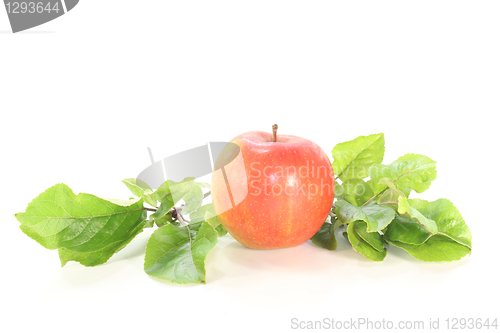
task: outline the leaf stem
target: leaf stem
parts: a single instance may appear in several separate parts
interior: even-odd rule
[[[143,207],[144,210],[155,212],[158,210],[154,208],[151,208]]]
[[[186,220],[180,212],[178,212],[177,215],[177,219],[181,225],[182,226],[186,226],[187,228],[187,224],[188,225],[190,221]]]
[[[375,195],[362,205],[362,206],[366,206],[367,205],[372,201],[378,197],[382,194],[388,189],[390,188],[388,187],[387,186],[384,190],[379,193]]]
[[[351,202],[344,197],[342,196],[337,196],[338,199],[341,199],[348,202],[348,203],[353,204]]]

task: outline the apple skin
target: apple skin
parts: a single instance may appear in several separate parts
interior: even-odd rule
[[[286,135],[277,135],[277,142],[272,142],[272,134],[258,131],[241,134],[230,141],[239,146],[244,165],[244,172],[238,171],[229,164],[225,168],[225,178],[219,173],[213,172],[211,185],[213,206],[221,223],[234,238],[246,247],[256,249],[275,249],[293,247],[302,244],[311,238],[325,222],[333,203],[335,186],[333,170],[329,159],[323,150],[313,142],[296,136]],[[229,202],[228,191],[234,197],[245,197],[240,203]],[[229,184],[224,180],[229,178]]]

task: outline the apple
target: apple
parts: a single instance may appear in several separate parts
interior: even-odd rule
[[[221,223],[234,238],[246,247],[256,249],[275,249],[293,247],[302,244],[311,238],[325,222],[333,203],[335,186],[333,170],[329,159],[323,150],[316,144],[301,137],[289,135],[277,135],[277,125],[273,125],[273,134],[267,132],[255,131],[239,135],[230,141],[239,149],[221,153],[217,159],[215,171],[212,175],[211,191],[214,209]]]

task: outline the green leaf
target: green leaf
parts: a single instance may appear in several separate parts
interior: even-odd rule
[[[127,206],[116,204],[104,199],[88,194],[82,193],[76,196],[67,185],[57,184],[41,194],[30,203],[24,213],[19,213],[15,216],[21,224],[20,229],[43,246],[49,249],[56,249],[63,248],[75,253],[93,252],[101,250],[115,243],[119,243],[128,239],[132,230],[146,218],[146,212],[143,207],[143,201],[140,199]]]
[[[194,183],[202,188],[204,188],[211,189],[211,185],[209,183],[203,182],[196,182]]]
[[[179,182],[176,182],[169,180],[163,183],[154,193],[158,201],[162,200],[166,197],[172,197],[176,204],[178,202],[189,192],[194,184],[194,179],[196,178],[190,177],[186,177],[185,179]]]
[[[395,184],[389,180],[385,178],[382,178],[379,182],[379,184],[385,185],[389,187],[380,195],[380,196],[378,200],[378,204],[393,204],[398,205],[399,203],[399,198],[401,197],[405,197],[405,195],[400,190],[396,188]]]
[[[142,181],[132,178],[128,178],[121,181],[129,188],[129,189],[134,195],[140,198],[143,198],[144,202],[154,207],[158,206],[157,205],[157,201],[151,189],[147,184]]]
[[[343,188],[345,192],[344,196],[346,200],[353,204],[357,206],[361,206],[374,196],[373,191],[369,185],[360,179],[349,179],[343,183]]]
[[[215,230],[216,230],[219,237],[224,236],[228,233],[227,231],[221,223],[220,225],[215,228]]]
[[[178,227],[171,224],[156,230],[151,237],[147,244],[144,268],[147,274],[172,281],[178,283],[205,283],[205,260],[208,253],[214,248],[217,243],[217,232],[209,223],[201,222],[198,231],[190,227]]]
[[[336,205],[335,213],[339,220],[344,224],[350,223],[359,220],[367,222],[369,232],[375,232],[381,230],[391,223],[395,216],[395,212],[392,208],[385,206],[380,206],[373,202],[365,206],[357,207],[344,200],[338,200],[335,205]]]
[[[219,236],[223,236],[227,234],[227,231],[220,222],[216,214],[212,203],[201,206],[198,210],[197,210],[189,215],[190,220],[191,224],[193,224],[204,221],[208,218],[210,219],[209,223],[214,226]]]
[[[405,250],[412,256],[420,260],[430,262],[453,261],[458,260],[465,256],[471,252],[470,248],[456,242],[450,238],[439,234],[431,237],[424,243],[420,245],[408,244],[389,240],[390,243]]]
[[[146,221],[141,221],[135,228],[131,230],[127,238],[115,242],[111,244],[100,250],[92,252],[83,252],[79,253],[70,251],[63,248],[58,249],[60,261],[62,266],[66,265],[66,263],[70,261],[74,261],[78,262],[84,266],[91,267],[103,264],[107,262],[113,255],[121,250],[133,240],[137,235],[141,233],[146,226]]]
[[[405,197],[399,197],[398,214],[408,214],[412,218],[414,218],[432,234],[436,234],[438,232],[438,228],[435,221],[427,218],[415,208],[411,207],[408,201]]]
[[[190,214],[189,216],[191,223],[194,223],[204,221],[206,213],[209,212],[213,215],[216,215],[214,208],[212,203],[209,203],[200,207],[200,208]]]
[[[367,223],[362,221],[357,221],[355,222],[354,223],[354,228],[356,232],[364,241],[370,245],[375,249],[380,252],[383,252],[385,249],[383,239],[381,235],[377,232],[368,232],[367,227]]]
[[[215,229],[219,237],[226,235],[228,233],[226,229],[224,228],[222,224],[219,224]],[[198,230],[205,221],[200,221],[202,222],[190,223],[189,222],[189,226],[191,230]]]
[[[100,198],[104,200],[120,206],[129,206],[138,202],[143,198],[138,198],[122,199],[103,198]]]
[[[410,199],[408,203],[427,218],[436,222],[438,233],[444,235],[469,248],[472,248],[472,236],[470,230],[463,219],[460,213],[450,200],[446,199],[441,199],[431,202],[419,199]]]
[[[340,199],[342,199],[345,193],[345,191],[342,184],[339,184],[336,180],[335,183],[335,198]]]
[[[419,199],[409,199],[407,204],[411,205],[412,210],[417,212],[420,219],[432,220],[436,226],[436,230],[434,234],[445,236],[471,249],[471,233],[460,213],[448,199],[441,199],[431,202]],[[421,223],[416,218],[412,218],[407,214],[399,216],[389,225],[385,234],[386,238],[395,241],[417,245],[421,244],[428,240],[433,234]]]
[[[310,240],[317,246],[328,250],[333,251],[337,249],[337,242],[335,232],[341,224],[339,220],[337,220],[333,223],[325,222],[315,235]]]
[[[412,244],[417,245],[422,244],[429,239],[433,235],[415,219],[410,218],[408,215],[398,215],[389,225],[383,235],[388,239],[408,244]]]
[[[204,197],[201,187],[194,183],[189,193],[186,194],[184,198],[185,206],[183,206],[182,210],[182,214],[188,215],[197,210],[202,204]]]
[[[158,218],[154,218],[154,222],[158,227],[162,227],[172,222],[172,215],[171,213],[167,213],[167,214],[163,216]]]
[[[95,266],[107,262],[111,256],[119,251],[129,243],[135,236],[143,231],[147,214],[143,207],[143,199],[125,200],[118,200],[104,199],[88,194],[82,193],[76,196],[67,185],[57,184],[41,194],[30,203],[24,213],[19,213],[15,216],[21,224],[20,229],[43,246],[49,249],[58,249],[61,262],[63,266],[69,261],[76,261],[86,266]]]
[[[470,253],[472,237],[469,229],[459,212],[449,200],[445,199],[441,199],[431,202],[418,199],[411,199],[407,201],[410,206],[426,219],[432,220],[436,223],[437,231],[433,236],[417,219],[410,219],[407,214],[398,217],[389,226],[384,236],[391,243],[406,250],[411,255],[418,259],[425,261],[448,261],[457,260]]]
[[[383,261],[387,254],[387,249],[385,248],[381,251],[379,251],[363,239],[358,233],[356,229],[356,225],[360,223],[365,223],[360,221],[356,221],[349,224],[347,228],[347,232],[349,241],[353,247],[355,251],[361,254],[367,258],[374,261]]]
[[[388,165],[377,164],[373,165],[369,168],[370,183],[374,191],[374,194],[378,194],[388,188],[387,184],[379,183],[383,177],[394,183],[397,188],[403,192],[406,197],[413,189],[418,193],[422,193],[430,187],[431,183],[436,177],[436,162],[429,158],[423,155],[411,154],[407,154],[397,159],[395,162]]]
[[[337,144],[332,151],[333,161],[332,165],[335,175],[343,181],[353,178],[362,179],[366,178],[368,175],[368,169],[371,165],[381,163],[384,157],[385,147],[384,148],[385,141],[383,133],[366,136],[361,136],[351,141]]]
[[[213,228],[217,228],[221,223],[217,216],[217,215],[210,213],[212,212],[207,211],[205,215],[205,221],[210,224]]]
[[[164,182],[154,193],[158,201],[160,201],[160,206],[156,212],[151,215],[154,218],[160,218],[164,216],[181,200],[190,192],[193,187],[194,183],[194,178],[186,178],[180,182],[168,181]]]

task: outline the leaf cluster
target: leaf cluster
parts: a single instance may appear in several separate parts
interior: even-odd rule
[[[424,155],[406,154],[389,164],[382,164],[385,151],[385,140],[383,134],[375,134],[367,136],[361,136],[351,141],[338,144],[333,148],[332,153],[334,159],[332,165],[336,178],[335,202],[330,216],[311,241],[318,246],[333,251],[337,248],[336,229],[347,227],[344,233],[354,250],[371,260],[383,261],[387,254],[387,249],[390,244],[403,249],[417,259],[430,262],[451,261],[458,260],[471,253],[471,233],[456,207],[448,199],[441,199],[431,202],[425,200],[408,198],[413,192],[421,193],[427,190],[436,178],[436,162]]]
[[[126,179],[122,181],[137,198],[126,200],[117,200],[103,199],[93,195],[83,193],[76,195],[66,184],[58,184],[48,189],[33,200],[24,212],[15,215],[22,231],[47,249],[58,250],[62,267],[71,260],[86,266],[96,266],[106,263],[113,255],[121,250],[146,228],[158,226],[149,239],[146,249],[144,268],[149,275],[180,283],[205,282],[205,260],[207,255],[216,244],[218,237],[227,233],[215,214],[212,204],[202,205],[204,197],[202,188],[210,187],[208,184],[194,182],[194,178],[187,178],[180,182],[167,181],[154,192],[145,184],[135,179]]]

